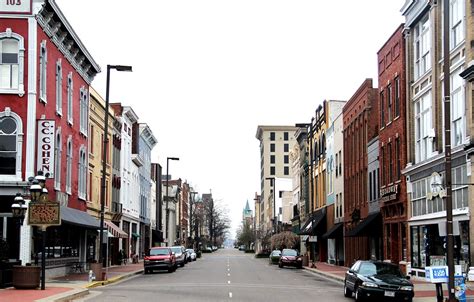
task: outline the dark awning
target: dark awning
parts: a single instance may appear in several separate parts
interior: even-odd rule
[[[361,222],[352,229],[346,233],[347,238],[348,237],[354,237],[363,236],[365,231],[367,228],[369,226],[374,222],[380,217],[380,213],[378,212],[370,214]]]
[[[323,208],[313,213],[307,220],[304,225],[300,230],[301,231],[297,234],[300,235],[315,235],[317,230],[316,230],[318,226],[320,226],[326,215],[326,208]]]
[[[100,229],[100,224],[99,220],[94,217],[90,215],[86,212],[71,208],[63,206],[61,206],[61,219],[62,223],[66,223],[68,224],[94,229]]]
[[[327,232],[323,235],[323,238],[327,239],[328,238],[333,238],[342,237],[343,233],[342,231],[343,229],[343,223],[337,223]]]

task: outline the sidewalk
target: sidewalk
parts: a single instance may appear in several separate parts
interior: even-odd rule
[[[312,268],[307,266],[304,269],[323,276],[334,280],[342,283],[344,282],[345,274],[348,269],[347,267],[332,265],[326,263],[320,262],[315,263],[316,268]],[[414,302],[421,302],[436,301],[435,285],[421,280],[411,280],[414,285],[415,295]],[[468,301],[474,297],[474,282],[468,282],[466,296],[469,297]],[[447,289],[445,284],[443,284],[444,293],[444,297],[447,297]]]
[[[47,280],[46,283],[45,290],[18,290],[13,288],[1,289],[0,292],[0,302],[51,302],[68,301],[74,298],[82,297],[89,294],[89,288],[110,284],[126,278],[143,272],[143,262],[139,262],[138,264],[129,264],[122,266],[114,266],[107,268],[107,281],[88,282],[89,275],[88,273],[74,274]]]

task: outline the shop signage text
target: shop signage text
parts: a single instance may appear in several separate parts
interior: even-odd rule
[[[0,13],[4,13],[6,14],[10,13],[19,14],[30,14],[31,12],[31,8],[32,0],[0,0]]]
[[[40,226],[44,227],[57,225],[61,225],[60,212],[60,207],[59,203],[53,202],[33,202],[29,204],[28,215],[28,224],[34,226]]]
[[[45,174],[47,178],[54,178],[54,154],[55,142],[54,138],[55,134],[55,121],[51,120],[38,120],[38,138],[37,161],[37,170],[41,171]]]
[[[387,202],[392,200],[396,200],[397,198],[399,188],[399,184],[394,184],[380,189],[380,194],[381,198],[380,199],[381,202]]]

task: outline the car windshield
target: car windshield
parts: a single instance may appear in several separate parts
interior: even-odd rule
[[[385,275],[389,275],[402,276],[402,275],[399,268],[395,265],[390,264],[386,263],[362,263],[358,273],[364,276]]]
[[[169,250],[167,249],[151,249],[150,252],[150,256],[165,255],[169,255]]]
[[[188,252],[193,253],[194,253],[194,250],[192,249],[187,249]]]
[[[283,250],[281,255],[284,256],[297,256],[298,254],[296,250],[289,249],[285,249]]]
[[[281,255],[281,251],[273,251],[272,254],[272,256],[280,256]]]
[[[171,247],[171,249],[174,253],[178,254],[182,253],[182,251],[181,247]]]

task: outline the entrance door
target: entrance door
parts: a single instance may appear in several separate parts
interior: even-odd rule
[[[0,213],[0,239],[2,244],[1,248],[5,250],[0,250],[0,253],[7,253],[8,259],[19,259],[20,237],[20,229],[18,226],[19,221],[13,218],[11,213]]]

